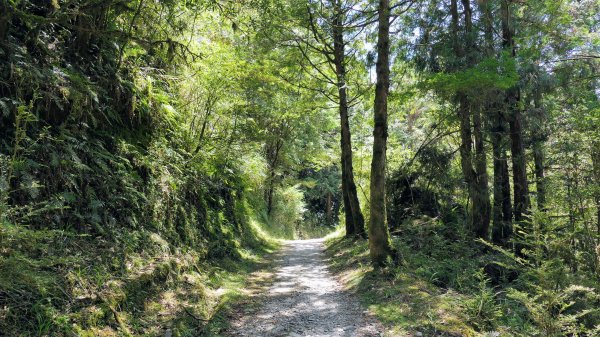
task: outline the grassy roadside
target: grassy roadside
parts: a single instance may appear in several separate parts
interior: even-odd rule
[[[256,299],[261,297],[273,281],[273,277],[274,257],[279,249],[280,243],[277,241],[271,241],[271,249],[266,253],[262,254],[259,261],[250,264],[248,269],[244,270],[242,274],[238,274],[237,282],[231,282],[227,288],[227,295],[223,297],[218,310],[209,323],[204,327],[202,337],[208,337],[227,336],[226,332],[231,326],[231,322],[246,314],[254,312],[260,308],[262,301]]]
[[[571,274],[557,258],[545,261],[543,257],[533,255],[527,260],[519,259],[507,252],[485,245],[471,237],[458,235],[456,231],[444,231],[440,221],[424,217],[404,222],[402,231],[391,240],[402,262],[400,266],[391,266],[375,271],[370,265],[367,242],[363,240],[355,241],[344,240],[339,233],[326,241],[328,258],[332,269],[349,289],[357,293],[363,304],[387,326],[388,336],[440,336],[491,337],[534,336],[560,337],[567,336],[600,336],[600,318],[598,284],[584,275]]]
[[[466,323],[459,303],[465,300],[463,296],[450,290],[443,291],[429,282],[420,278],[411,272],[409,268],[395,267],[376,271],[369,265],[368,244],[366,240],[354,241],[346,240],[338,236],[327,238],[326,244],[329,261],[332,270],[350,291],[357,293],[362,304],[386,326],[386,336],[476,336],[475,330]]]
[[[233,254],[208,258],[200,251],[175,247],[169,244],[156,233],[124,232],[117,236],[124,242],[136,242],[135,246],[120,245],[104,239],[55,230],[31,230],[26,227],[1,223],[0,234],[0,308],[0,336],[80,336],[84,337],[163,336],[183,337],[190,336],[220,336],[227,327],[228,316],[251,295],[248,290],[261,280],[262,270],[268,269],[271,254],[278,249],[278,242],[267,238],[249,240],[240,244]]]

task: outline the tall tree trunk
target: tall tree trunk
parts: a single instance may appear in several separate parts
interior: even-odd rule
[[[333,32],[334,48],[334,59],[337,81],[341,130],[340,144],[341,148],[342,186],[344,197],[344,208],[346,223],[346,236],[349,237],[359,236],[366,237],[364,222],[364,218],[361,211],[357,193],[357,189],[354,181],[351,136],[349,121],[349,111],[347,93],[345,59],[345,43],[343,37],[343,22],[341,6],[340,0],[334,0],[334,16],[332,28]]]
[[[490,212],[490,205],[488,185],[487,162],[487,158],[484,146],[484,136],[482,130],[482,124],[480,108],[470,106],[473,122],[473,133],[475,144],[474,168],[472,185],[472,199],[471,220],[474,234],[478,237],[487,239],[489,234]],[[470,0],[462,0],[464,15],[466,39],[466,52],[467,64],[470,68],[476,64],[475,56],[476,50],[472,21],[472,10],[470,4]]]
[[[533,145],[533,153],[535,170],[535,174],[537,195],[537,204],[538,210],[543,211],[546,209],[546,195],[544,161],[544,147],[543,142],[537,141]]]
[[[458,33],[459,29],[459,18],[457,0],[451,0],[450,4],[451,24],[451,30],[452,46],[454,50],[454,54],[459,58],[463,56],[463,51],[460,44],[459,39]]]
[[[508,112],[509,129],[510,133],[513,174],[514,215],[515,222],[522,222],[529,209],[529,202],[525,155],[522,125],[522,119],[521,112],[518,106],[520,98],[520,89],[516,86],[507,90],[506,95],[506,101]],[[514,59],[516,52],[513,36],[513,29],[511,21],[511,17],[510,4],[508,0],[503,0],[501,8],[502,22],[503,48],[511,54]]]
[[[343,173],[342,178],[346,181],[341,185],[346,188],[346,192],[348,204],[345,204],[345,212],[350,214],[350,220],[352,223],[353,232],[349,233],[347,232],[346,236],[357,236],[366,237],[364,219],[360,206],[358,198],[357,189],[354,179],[351,140],[348,117],[347,101],[344,93],[344,104],[341,104],[343,99],[340,99],[340,115],[342,132],[341,132],[342,166]],[[339,90],[345,92],[345,88]]]
[[[7,37],[11,22],[12,18],[12,13],[11,8],[7,5],[6,1],[1,1],[0,4],[0,42],[3,42],[6,38]]]
[[[506,150],[507,129],[505,119],[500,108],[500,102],[495,98],[503,94],[496,91],[492,91],[487,107],[490,124],[491,137],[493,160],[493,205],[492,214],[493,218],[492,235],[492,242],[502,246],[507,246],[512,232],[512,206],[510,194],[510,183],[508,171],[508,164]],[[487,57],[495,57],[493,18],[490,0],[481,0],[480,5],[482,13],[482,19],[484,27],[485,49],[485,53]]]
[[[533,131],[533,143],[532,147],[533,149],[534,167],[536,184],[537,198],[537,204],[538,210],[543,211],[546,209],[546,186],[545,179],[544,156],[544,143],[547,137],[545,129],[543,126],[546,122],[544,117],[545,113],[542,108],[540,100],[541,100],[541,95],[539,92],[535,94],[534,101],[534,105],[535,113],[533,114],[536,118],[538,122]]]
[[[458,115],[460,123],[460,134],[461,142],[460,146],[461,166],[462,172],[467,185],[468,195],[470,200],[469,217],[469,226],[474,234],[479,237],[487,238],[489,232],[490,210],[486,159],[485,150],[483,144],[483,135],[480,111],[473,107],[466,93],[460,91],[456,96],[458,107]],[[457,0],[452,0],[450,5],[451,19],[451,29],[454,51],[458,61],[466,57],[466,64],[470,67],[476,65],[474,39],[472,28],[472,13],[469,0],[461,0],[464,9],[466,42],[463,47],[459,41],[459,17]],[[476,156],[473,155],[473,148],[475,144]],[[473,135],[476,139],[473,145]]]
[[[456,97],[458,105],[458,114],[460,125],[460,135],[461,143],[459,149],[461,160],[461,167],[463,175],[468,187],[469,197],[472,197],[473,188],[473,184],[475,173],[473,170],[472,159],[472,142],[471,123],[469,102],[467,96],[463,92],[459,92]],[[459,41],[458,31],[459,23],[458,24],[459,18],[457,0],[451,0],[451,7],[452,27],[453,47],[457,59],[461,59],[464,55],[464,50]]]
[[[472,141],[471,126],[469,102],[467,96],[462,92],[458,92],[456,96],[457,108],[457,112],[460,124],[460,136],[461,142],[459,147],[459,151],[461,159],[461,168],[467,187],[469,199],[471,201],[474,190],[474,180],[475,173],[472,164]],[[450,5],[452,44],[457,61],[461,59],[464,55],[464,51],[459,40],[459,18],[457,0],[451,0]],[[469,210],[469,217],[473,213]],[[457,69],[461,66],[456,66]],[[472,219],[469,219],[470,224]]]
[[[370,214],[369,241],[370,255],[374,266],[381,266],[392,252],[389,237],[389,232],[386,221],[385,196],[387,131],[387,102],[389,87],[389,55],[390,51],[389,30],[390,9],[389,0],[379,0],[378,11],[378,25],[377,58],[376,67],[377,79],[375,91],[374,110],[374,132],[373,155],[371,167],[370,197],[371,209]]]
[[[523,233],[529,232],[527,226],[526,217],[529,211],[529,198],[524,143],[523,136],[521,111],[519,107],[520,95],[520,90],[517,84],[515,86],[507,90],[505,102],[507,107],[511,147],[513,179],[513,187],[514,207],[513,212],[515,222],[519,224],[522,229],[516,237],[515,248],[515,253],[520,256],[524,256],[524,249],[526,245]],[[503,49],[508,52],[514,59],[516,55],[515,43],[513,38],[514,32],[514,28],[511,21],[510,0],[503,0],[501,4],[502,29],[503,43]]]
[[[510,184],[506,151],[506,123],[499,109],[492,109],[492,117],[491,136],[493,151],[493,166],[494,176],[493,193],[494,197],[493,210],[493,219],[492,242],[502,246],[507,247],[512,233],[512,206],[510,196]]]
[[[469,199],[471,199],[470,221],[469,221],[472,226],[473,206],[473,198],[475,190],[475,172],[472,163],[473,162],[472,157],[472,136],[470,112],[469,102],[467,97],[464,93],[460,93],[457,95],[458,103],[458,115],[460,123],[460,137],[461,141],[459,149],[461,160],[461,169],[467,185]]]
[[[271,215],[273,207],[273,198],[275,183],[275,170],[276,169],[272,168],[270,173],[269,176],[268,188],[266,192],[267,213],[269,215]]]
[[[512,217],[513,207],[511,202],[510,193],[511,190],[508,164],[508,160],[505,152],[504,157],[502,168],[503,173],[502,174],[504,178],[502,180],[502,190],[503,198],[502,202],[503,216],[503,221],[511,226],[512,231]],[[502,148],[506,148],[503,145]]]
[[[473,199],[473,211],[472,209],[474,232],[477,237],[488,239],[489,233],[490,216],[491,209],[488,186],[489,180],[487,170],[487,157],[484,146],[482,127],[481,114],[477,108],[473,113],[473,118],[475,142],[475,170],[476,174],[475,179],[475,186],[476,188]]]
[[[524,147],[521,112],[517,106],[520,94],[512,92],[514,90],[509,90],[508,101],[512,111],[509,120],[509,124],[511,139],[511,145],[513,176],[514,213],[515,221],[520,222],[524,220],[526,215],[529,211],[529,203],[528,188],[526,168],[526,161]]]

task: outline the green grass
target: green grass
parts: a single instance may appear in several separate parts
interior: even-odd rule
[[[8,336],[69,336],[76,335],[84,337],[141,336],[163,336],[168,328],[175,337],[196,336],[219,336],[227,326],[228,316],[235,304],[245,300],[249,295],[245,289],[251,286],[256,273],[268,265],[268,255],[277,249],[277,241],[265,239],[239,245],[234,256],[208,260],[196,250],[170,246],[157,234],[145,235],[138,248],[118,247],[103,239],[54,230],[31,230],[22,226],[15,226],[4,223],[0,235],[0,330]]]
[[[575,277],[564,287],[553,286],[558,274],[548,271],[549,266],[533,267],[521,267],[512,282],[499,277],[495,282],[492,278],[495,270],[486,268],[497,267],[507,256],[479,248],[469,239],[446,240],[433,233],[394,238],[393,244],[401,256],[401,266],[392,265],[376,270],[371,267],[368,254],[368,245],[365,240],[351,241],[342,238],[340,233],[327,239],[327,252],[332,270],[337,273],[347,288],[356,293],[362,302],[387,328],[387,336],[495,336],[499,337],[518,336],[596,336],[599,330],[597,302],[599,298],[594,287],[578,285]],[[514,267],[504,260],[505,268]],[[421,227],[428,226],[419,221]]]
[[[332,269],[338,275],[349,290],[357,293],[363,305],[369,309],[386,327],[386,336],[416,336],[420,333],[424,336],[476,336],[474,329],[465,322],[465,318],[459,304],[465,298],[454,291],[445,291],[416,275],[407,267],[389,267],[379,270],[375,270],[369,265],[368,246],[365,240],[351,241],[338,237],[330,237],[327,241],[327,251]]]

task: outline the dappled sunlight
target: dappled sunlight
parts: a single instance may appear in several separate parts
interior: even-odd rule
[[[380,326],[363,312],[360,306],[343,288],[329,272],[322,254],[322,238],[311,240],[286,241],[283,250],[279,253],[276,262],[279,266],[275,274],[273,283],[265,295],[264,304],[258,313],[244,317],[234,324],[234,331],[232,335],[241,336],[379,336]]]
[[[336,239],[328,242],[328,254],[334,271],[350,291],[359,293],[361,300],[377,317],[380,321],[391,329],[389,336],[415,336],[418,332],[425,336],[474,336],[474,331],[466,325],[458,303],[462,299],[460,295],[450,290],[439,289],[415,275],[407,268],[385,269],[378,271],[369,266],[367,242],[351,242],[347,240]]]

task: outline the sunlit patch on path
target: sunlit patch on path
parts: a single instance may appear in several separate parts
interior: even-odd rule
[[[371,317],[366,314],[351,294],[347,293],[327,269],[322,255],[323,245],[322,240],[300,240],[286,242],[278,257],[275,280],[265,296],[264,303],[258,312],[248,314],[234,321],[230,332],[232,336],[307,336],[316,337],[327,336],[362,337],[381,336],[382,326]]]

